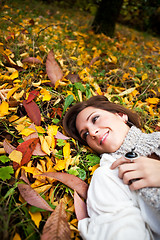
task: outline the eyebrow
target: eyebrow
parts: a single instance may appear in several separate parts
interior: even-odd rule
[[[96,112],[92,112],[87,118],[86,120],[88,121],[91,116],[93,116],[91,115],[95,113]],[[81,137],[81,135],[84,130],[85,129],[82,129],[79,134]]]

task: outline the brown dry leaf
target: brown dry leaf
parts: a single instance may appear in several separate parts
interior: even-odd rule
[[[43,198],[33,189],[32,189],[30,185],[21,183],[19,185],[18,183],[18,188],[22,197],[24,198],[26,202],[33,206],[35,206],[39,208],[44,209],[48,211],[53,211],[53,210]]]
[[[67,221],[67,217],[64,206],[64,203],[61,201],[59,205],[57,206],[55,210],[50,216],[46,222],[45,226],[44,224],[43,232],[41,238],[41,240],[70,240],[71,238],[71,234],[69,225]]]
[[[57,131],[57,135],[56,133],[55,138],[60,139],[66,140],[70,139],[70,138],[62,134],[61,132]]]
[[[24,100],[23,103],[23,105],[30,119],[38,126],[42,125],[41,124],[41,114],[40,110],[38,106],[35,102],[31,101],[32,102],[27,103],[27,100]]]
[[[77,177],[73,175],[67,173],[61,172],[46,172],[48,173],[44,173],[41,175],[39,176],[44,176],[46,177],[53,178],[61,182],[66,185],[72,189],[77,191],[79,195],[85,199],[87,198],[87,196],[88,184],[84,182],[84,181]]]
[[[51,50],[48,55],[47,57],[46,64],[46,71],[49,78],[53,86],[55,85],[56,81],[62,79],[63,75],[63,73],[60,67],[56,61],[54,55],[53,50]]]
[[[14,146],[9,143],[7,139],[6,138],[3,142],[3,146],[6,153],[10,154],[12,151],[16,149]]]
[[[39,64],[43,63],[37,58],[33,57],[27,57],[23,59],[22,62],[25,63]]]
[[[75,190],[74,195],[74,204],[76,216],[78,221],[88,217],[87,208],[85,203],[79,196]]]

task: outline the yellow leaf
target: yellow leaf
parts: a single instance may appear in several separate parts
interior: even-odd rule
[[[51,137],[56,135],[59,127],[55,125],[49,125],[47,131],[48,135],[51,136]]]
[[[119,96],[122,96],[127,95],[131,93],[135,90],[135,87],[131,88],[130,88],[120,93]]]
[[[70,58],[73,60],[77,60],[77,58],[73,56],[74,57],[71,56]]]
[[[137,73],[137,69],[134,67],[130,67],[129,69],[134,72]]]
[[[124,73],[122,79],[124,81],[130,78],[130,74],[128,73]]]
[[[46,140],[49,147],[51,147],[52,143],[52,137],[50,136],[45,136],[45,140]]]
[[[23,130],[25,128],[24,124],[19,124],[14,128],[18,129],[16,130],[19,131],[19,132]]]
[[[41,193],[45,192],[52,187],[52,184],[49,184],[35,188],[34,189],[37,193]],[[32,185],[31,186],[32,188]]]
[[[146,80],[148,78],[148,74],[146,73],[145,72],[142,76],[142,81]]]
[[[9,99],[16,91],[19,87],[20,86],[16,87],[15,87],[10,90],[7,94],[7,99]]]
[[[22,99],[20,98],[24,95],[24,91],[23,89],[20,93],[16,93],[12,96],[17,100]]]
[[[35,126],[36,129],[38,133],[45,133],[46,131],[40,126]]]
[[[68,143],[67,142],[63,148],[63,155],[65,160],[70,157],[70,152],[71,152],[70,148],[70,144]]]
[[[14,150],[9,154],[9,158],[13,161],[19,164],[21,163],[22,157],[22,152],[15,150]]]
[[[42,171],[39,170],[35,167],[26,167],[22,166],[21,168],[25,170],[26,172],[31,173],[34,175],[37,175],[42,174]]]
[[[29,136],[31,133],[36,132],[34,129],[28,128],[23,129],[20,133],[20,134],[27,136]]]
[[[115,64],[117,63],[117,58],[115,56],[111,55],[110,54],[108,61]]]
[[[158,104],[159,102],[159,98],[148,98],[147,100],[146,98],[146,102],[149,104]]]
[[[64,161],[66,160],[58,160],[56,165],[54,167],[55,170],[59,171],[65,169],[66,162]]]
[[[154,116],[153,107],[153,105],[152,105],[150,106],[149,107],[149,112],[151,116]]]
[[[18,71],[16,71],[12,73],[10,77],[11,80],[13,80],[17,78],[18,78],[19,74]]]
[[[21,240],[21,238],[19,234],[17,233],[16,232],[13,238],[13,240]]]
[[[97,164],[92,167],[91,175],[93,175],[94,171],[99,167],[99,164]]]
[[[2,117],[8,114],[9,114],[8,109],[9,109],[9,105],[8,102],[4,101],[0,104],[0,117]]]
[[[40,212],[37,212],[33,213],[29,211],[29,215],[30,213],[31,218],[37,227],[38,229],[39,227],[40,221],[42,220],[42,216]]]
[[[47,92],[47,90],[43,88],[40,92],[43,96],[43,97],[42,101],[50,101],[51,97],[52,97],[49,92],[48,90]]]
[[[50,155],[51,151],[50,152],[49,147],[46,140],[45,140],[43,136],[39,136],[40,142],[41,142],[41,146],[42,152],[43,150],[46,154]]]

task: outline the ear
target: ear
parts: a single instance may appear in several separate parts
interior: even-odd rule
[[[123,113],[117,113],[117,117],[118,115],[126,124],[128,120],[128,115],[127,115]]]

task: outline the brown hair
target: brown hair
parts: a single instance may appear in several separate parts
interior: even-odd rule
[[[139,128],[141,128],[140,118],[138,114],[129,109],[128,109],[123,106],[122,105],[113,103],[109,101],[108,100],[105,96],[97,95],[99,96],[94,96],[87,100],[86,101],[80,102],[74,105],[69,109],[65,115],[63,122],[63,125],[64,129],[68,135],[79,141],[81,143],[85,145],[87,145],[86,141],[81,138],[77,130],[76,125],[76,119],[78,114],[84,109],[88,107],[93,107],[108,111],[114,113],[122,113],[127,115],[128,117],[128,125],[130,126],[134,125]]]

